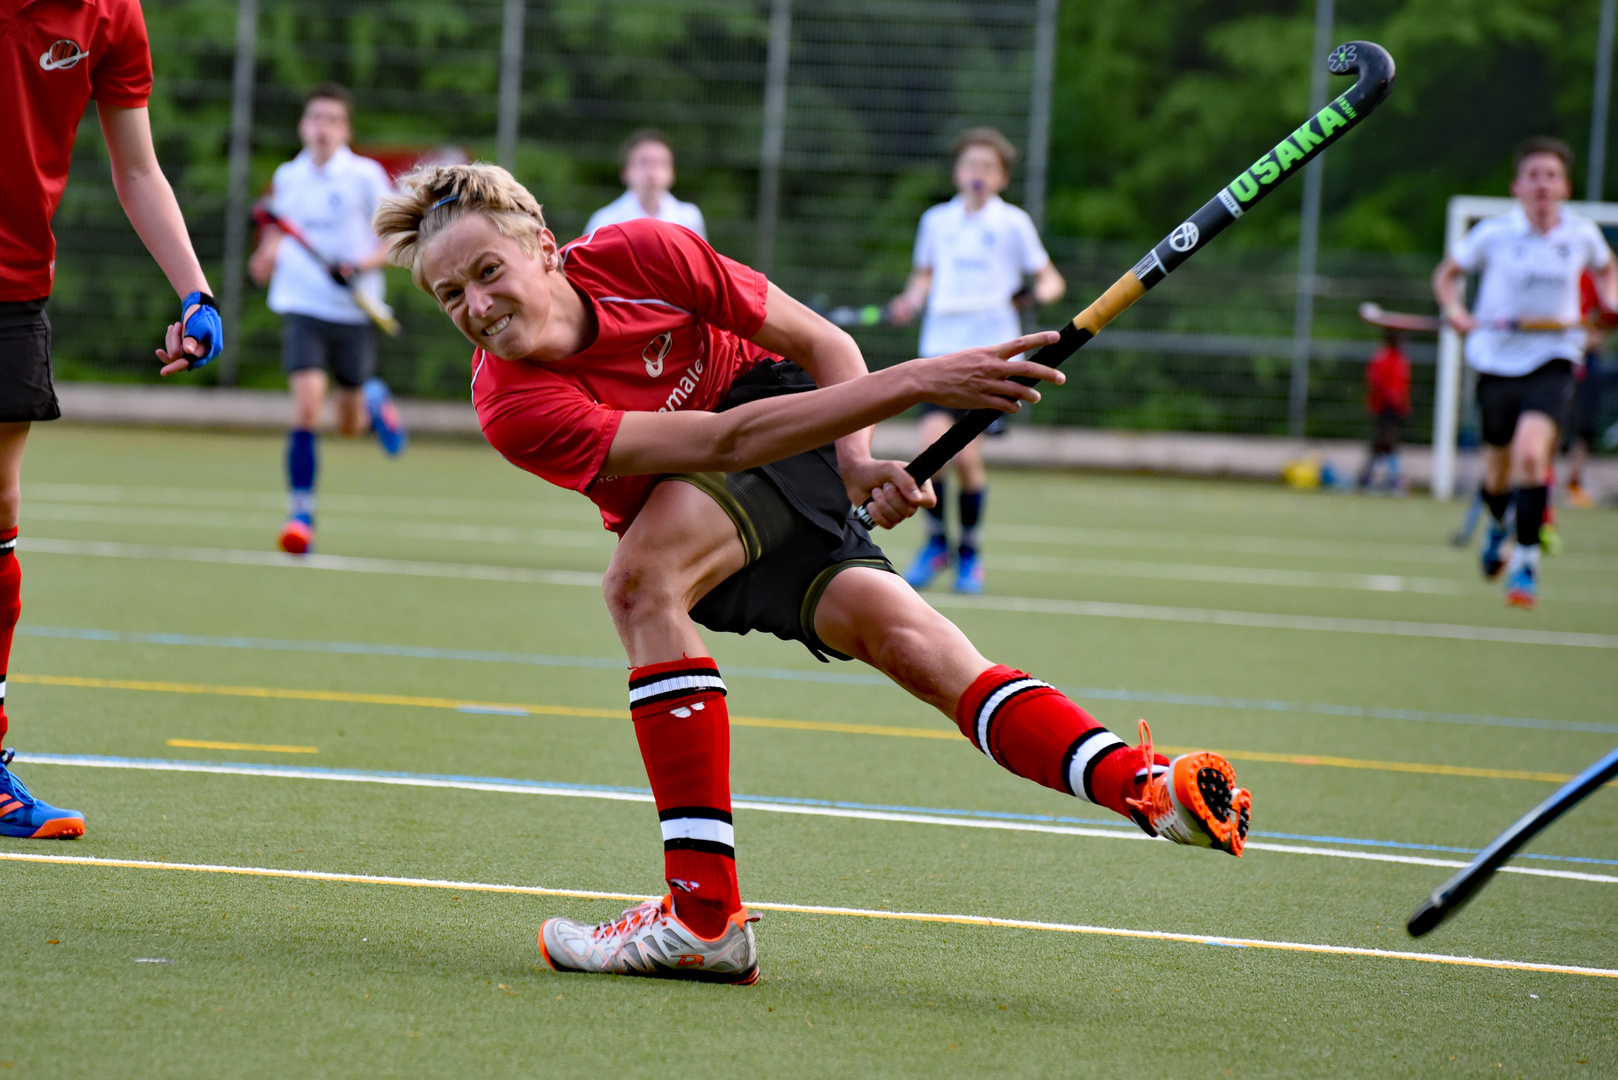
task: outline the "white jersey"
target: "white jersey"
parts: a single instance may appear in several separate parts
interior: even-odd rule
[[[924,357],[1007,341],[1022,334],[1019,314],[1011,301],[1026,275],[1039,273],[1050,261],[1030,217],[1022,210],[993,195],[979,212],[968,213],[964,196],[958,195],[949,202],[931,207],[921,217],[913,257],[914,267],[932,271],[932,280],[921,328],[919,350]]]
[[[357,264],[373,254],[379,243],[370,225],[379,200],[394,192],[385,170],[378,162],[355,154],[345,145],[322,166],[315,164],[308,150],[278,167],[274,175],[271,202],[274,212],[300,228],[323,259]],[[344,288],[336,283],[317,259],[296,242],[286,237],[279,246],[268,296],[268,307],[277,313],[304,315],[335,323],[364,324],[370,319]],[[383,271],[373,270],[356,276],[352,285],[380,305],[384,298]]]
[[[626,190],[622,196],[593,213],[589,219],[585,231],[586,235],[604,226],[655,216],[659,220],[683,226],[706,239],[705,221],[700,210],[695,204],[684,202],[665,192],[659,201],[657,215],[648,214],[635,193]]]
[[[1579,282],[1583,270],[1602,270],[1614,256],[1597,225],[1563,209],[1559,223],[1546,234],[1537,233],[1520,206],[1503,215],[1479,221],[1456,245],[1450,256],[1467,272],[1480,271],[1481,277],[1473,313],[1480,326],[1466,338],[1465,352],[1467,363],[1479,372],[1503,376],[1525,376],[1555,358],[1582,364],[1587,336],[1581,327],[1558,332],[1501,330],[1489,324],[1526,319],[1548,320],[1576,324],[1581,319]]]

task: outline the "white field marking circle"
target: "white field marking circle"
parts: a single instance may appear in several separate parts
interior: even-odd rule
[[[1085,617],[1362,634],[1588,648],[1618,649],[1618,635],[1449,624],[1280,614],[1024,597],[972,597],[930,594],[927,598],[933,606]],[[340,571],[600,588],[602,575],[592,572],[323,555],[295,556],[256,550],[196,548],[28,537],[18,540],[22,550],[33,553],[111,557]]]
[[[87,756],[18,753],[15,760],[20,763],[311,780],[589,799],[619,802],[653,803],[653,795],[639,791],[607,790],[494,779],[454,778],[230,763],[188,762],[158,759],[112,759]],[[733,809],[804,816],[929,825],[1133,841],[1151,840],[1139,831],[1114,828],[972,818],[914,812],[805,805],[734,798]],[[1250,841],[1245,847],[1250,850],[1440,868],[1462,868],[1467,862],[1449,859]],[[1499,868],[1499,872],[1604,884],[1618,884],[1618,876],[1510,865]]]
[[[1474,967],[1618,978],[1618,969],[1613,969],[1344,946],[999,918],[991,916],[867,909],[774,902],[745,902],[749,909],[882,920],[943,923],[1005,929],[1018,929],[1172,942],[1381,958]],[[201,864],[7,852],[0,852],[0,860],[61,865],[209,873],[295,879],[341,883],[370,884],[639,903],[657,898],[648,895],[463,881],[213,864]]]
[[[1200,233],[1197,225],[1189,220],[1174,228],[1169,237],[1169,244],[1172,249],[1178,252],[1187,252],[1195,247],[1200,237]]]

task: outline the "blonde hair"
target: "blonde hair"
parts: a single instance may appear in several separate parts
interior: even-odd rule
[[[398,181],[399,194],[382,199],[372,219],[373,230],[386,247],[389,263],[411,270],[415,285],[428,292],[420,267],[420,255],[427,242],[454,221],[472,212],[484,215],[500,233],[518,242],[530,256],[537,251],[540,232],[547,227],[540,202],[507,171],[491,163],[421,165]]]

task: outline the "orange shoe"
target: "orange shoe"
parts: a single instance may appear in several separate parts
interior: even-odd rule
[[[1594,508],[1596,504],[1594,497],[1582,485],[1575,481],[1570,481],[1566,490],[1568,504],[1574,507],[1584,509]]]
[[[287,520],[278,537],[278,547],[287,554],[300,555],[308,554],[314,546],[314,531],[312,525],[300,518],[293,517]]]
[[[1139,798],[1126,800],[1135,812],[1135,819],[1150,836],[1167,838],[1175,843],[1212,848],[1241,857],[1249,827],[1251,796],[1247,790],[1237,787],[1235,770],[1225,758],[1213,752],[1197,752],[1174,758],[1163,772],[1154,771]],[[1144,719],[1140,723],[1141,750],[1145,761],[1153,761],[1151,732]]]

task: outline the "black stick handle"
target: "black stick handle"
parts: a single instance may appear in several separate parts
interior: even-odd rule
[[[1355,84],[1282,140],[1175,229],[1063,330],[1061,339],[1028,357],[1053,368],[1066,360],[1111,321],[1257,203],[1370,114],[1386,98],[1395,77],[1395,65],[1389,53],[1377,43],[1354,40],[1336,47],[1327,57],[1327,70],[1336,75],[1356,74]],[[972,410],[905,468],[918,483],[927,481],[1001,414],[995,409]],[[866,505],[854,508],[854,517],[867,528],[876,527]],[[1034,380],[1019,379],[1030,386]]]
[[[1407,929],[1411,936],[1419,937],[1433,930],[1472,896],[1508,858],[1553,821],[1618,773],[1618,749],[1614,749],[1565,785],[1515,823],[1475,857],[1473,861],[1438,888],[1411,914],[1407,922]]]

